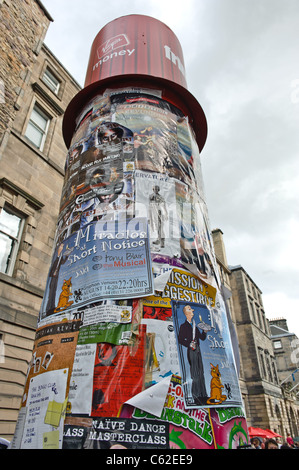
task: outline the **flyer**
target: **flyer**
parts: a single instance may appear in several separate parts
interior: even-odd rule
[[[215,443],[215,449],[238,449],[239,447],[250,446],[250,441],[244,408],[241,406],[235,407],[213,409],[209,410]]]
[[[48,449],[58,449],[62,447],[64,416],[66,408],[66,389],[68,374],[68,369],[62,369],[49,371],[31,378],[29,386],[27,402],[27,411],[21,444],[21,449],[35,449],[39,448]]]
[[[89,449],[109,449],[113,450],[120,449],[165,449],[169,448],[169,427],[168,423],[155,423],[145,420],[112,417],[110,418],[101,417],[95,418],[91,421],[77,419],[68,420],[64,429],[63,449],[70,449],[80,448]]]
[[[22,406],[26,406],[28,395],[28,389],[33,378],[40,375],[41,377],[41,383],[46,372],[60,370],[68,370],[66,393],[68,393],[69,375],[72,369],[77,342],[81,320],[69,320],[56,318],[56,321],[47,325],[41,326],[37,329],[34,344],[32,356],[28,369],[23,398]]]
[[[69,204],[76,199],[87,201],[95,195],[99,197],[100,202],[112,202],[121,194],[124,186],[123,177],[124,163],[129,161],[134,162],[134,152],[133,133],[128,129],[115,122],[106,121],[100,123],[91,133],[87,134],[85,138],[79,141],[70,148],[67,156],[66,165],[65,182],[62,194],[60,208],[60,213]]]
[[[137,170],[135,172],[136,199],[135,204],[137,214],[146,214],[147,218],[149,222],[151,243],[150,247],[152,253],[159,253],[167,258],[180,257],[180,237],[179,222],[177,212],[175,188],[175,184],[174,180],[165,175],[157,173],[150,173]]]
[[[77,344],[74,360],[73,368],[70,380],[69,394],[68,399],[68,405],[67,412],[73,414],[81,414],[90,415],[92,399],[93,379],[94,364],[96,351],[97,347],[95,343],[90,344],[85,344],[81,345]]]
[[[142,391],[144,387],[144,365],[145,357],[146,325],[140,325],[138,334],[135,334],[133,340],[130,345],[124,345],[120,346],[109,343],[98,343],[95,357],[93,383],[93,393],[91,417],[117,417],[120,410],[124,402]]]
[[[81,327],[78,339],[78,344],[98,343],[105,342],[118,345],[124,345],[129,343],[131,339],[132,333],[131,328],[131,324],[128,323],[124,324],[120,324],[113,322],[103,322]]]
[[[146,316],[150,315],[150,311],[149,308],[145,310],[145,307],[150,307],[153,309],[152,315],[159,315],[157,308],[158,309],[164,309],[164,315],[160,318],[165,320],[165,316],[168,316],[172,308],[172,300],[189,301],[205,305],[210,309],[215,306],[217,289],[215,288],[188,271],[174,266],[170,271],[165,273],[168,278],[166,284],[163,283],[162,290],[158,291],[153,295],[143,299],[144,313],[146,310]]]
[[[105,160],[105,163],[99,163],[91,167],[89,166],[85,176],[86,184],[82,186],[78,185],[77,189],[69,182],[69,190],[70,194],[66,199],[60,210],[56,232],[56,241],[62,241],[77,230],[96,220],[110,220],[119,219],[128,216],[133,217],[134,211],[134,162],[127,162],[119,158],[115,158],[111,161]]]
[[[168,423],[169,427],[169,449],[214,449],[214,443],[213,432],[208,411],[207,409],[187,409],[184,404],[182,383],[180,376],[172,376],[168,392],[165,399],[165,403],[160,417],[158,418],[147,411],[127,405],[123,406],[120,417],[130,417],[135,420],[140,420],[141,422],[158,423]]]
[[[40,320],[47,316],[63,312],[105,299],[113,300],[147,296],[153,294],[154,286],[149,243],[147,222],[145,218],[135,218],[128,221],[122,221],[94,222],[81,229],[58,245],[50,269],[40,314]]]
[[[115,303],[118,301],[105,301],[105,302],[94,305],[89,306],[83,310],[82,328],[83,327],[93,324],[104,322],[111,322],[127,324],[132,322],[132,306],[127,304],[128,302],[124,301],[119,304]]]
[[[81,416],[76,417],[70,416],[66,416],[64,425],[63,438],[63,442],[62,449],[87,449],[100,448],[97,443],[97,441],[90,441],[88,436],[92,430],[92,425],[93,419],[89,417]]]
[[[209,310],[204,304],[181,301],[172,301],[173,318],[176,335],[181,375],[183,382],[185,404],[186,408],[206,407],[211,408],[220,407],[237,406],[241,405],[242,401],[238,383],[238,379],[231,344],[228,325],[224,306],[218,296],[214,309]]]
[[[147,329],[148,347],[148,355],[146,365],[146,388],[160,381],[167,376],[175,374],[179,374],[179,363],[174,329],[172,321],[162,321],[157,319],[147,318],[143,318],[142,323],[146,325]]]

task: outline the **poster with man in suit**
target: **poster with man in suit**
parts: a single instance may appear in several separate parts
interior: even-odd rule
[[[240,406],[242,401],[238,385],[238,377],[229,337],[229,330],[223,306],[220,297],[216,296],[215,306],[208,306],[202,303],[190,302],[183,300],[172,300],[173,323],[176,337],[184,397],[185,407],[190,408],[206,407],[213,408],[232,406]]]

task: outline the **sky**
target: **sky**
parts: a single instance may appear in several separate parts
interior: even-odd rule
[[[178,38],[183,50],[188,88],[203,108],[208,122],[208,137],[201,154],[204,183],[211,229],[220,228],[223,233],[228,263],[232,266],[241,265],[260,289],[267,319],[286,318],[290,331],[299,337],[299,86],[299,33],[299,0],[109,0],[41,0],[54,20],[50,25],[44,42],[83,88],[92,41],[99,31],[109,22],[121,16],[132,14],[142,14],[154,17],[167,25]]]

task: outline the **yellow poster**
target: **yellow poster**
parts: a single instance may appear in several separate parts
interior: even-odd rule
[[[171,316],[171,311],[167,312],[168,309],[171,309],[171,300],[178,300],[206,305],[208,308],[212,308],[215,304],[216,292],[216,288],[206,283],[191,273],[183,269],[177,268],[173,268],[163,291],[160,295],[153,295],[143,299],[144,314],[150,318],[166,319],[159,317]]]

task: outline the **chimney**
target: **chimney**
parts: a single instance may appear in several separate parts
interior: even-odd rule
[[[227,267],[228,265],[227,260],[225,247],[223,239],[223,232],[218,228],[213,230],[212,229],[212,234],[215,252],[216,256],[223,265]]]

